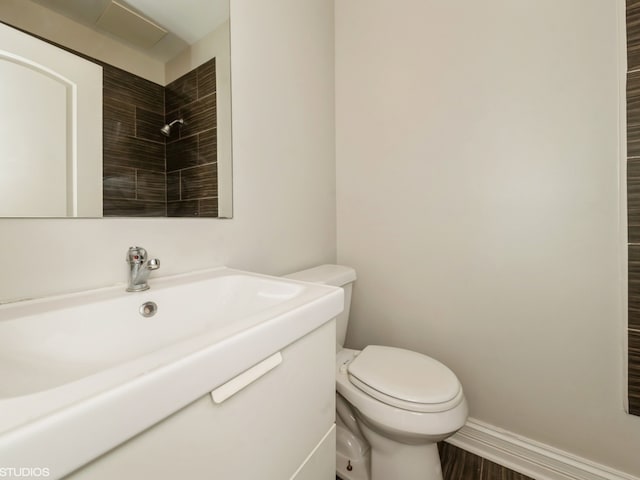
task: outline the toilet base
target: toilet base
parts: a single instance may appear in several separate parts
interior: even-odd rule
[[[366,460],[362,458],[358,459],[347,458],[343,453],[336,451],[336,474],[343,480],[371,480],[369,472],[369,468]],[[352,469],[348,470],[348,465],[350,465]]]
[[[397,442],[379,434],[376,430],[371,428],[363,422],[360,427],[365,437],[371,445],[371,480],[401,479],[406,480],[443,480],[441,465],[437,443],[409,444]]]
[[[343,423],[338,416],[336,431],[336,474],[343,480],[371,480],[370,469],[370,449],[365,440],[358,436],[353,434]]]

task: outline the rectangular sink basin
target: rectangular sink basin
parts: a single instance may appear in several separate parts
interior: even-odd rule
[[[335,317],[343,308],[343,289],[299,282],[221,267],[208,270],[151,280],[151,290],[128,294],[121,286],[0,306],[0,456],[4,466],[48,465],[53,478],[59,478],[156,423]],[[105,419],[109,419],[109,429],[104,430]],[[101,436],[94,435],[98,424]]]

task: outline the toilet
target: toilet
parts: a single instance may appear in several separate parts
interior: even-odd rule
[[[322,265],[285,276],[290,279],[343,287],[345,297],[345,309],[336,319],[337,339],[336,366],[336,422],[337,428],[336,463],[337,475],[344,480],[443,480],[437,443],[449,437],[463,426],[467,418],[468,408],[461,385],[454,373],[443,364],[423,354],[404,349],[370,344],[361,351],[344,348],[353,283],[356,279],[356,271],[350,267],[338,265]]]

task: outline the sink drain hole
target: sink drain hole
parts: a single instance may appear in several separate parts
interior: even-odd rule
[[[139,309],[139,313],[144,317],[151,317],[157,313],[158,308],[156,303],[154,302],[149,301],[142,304]]]

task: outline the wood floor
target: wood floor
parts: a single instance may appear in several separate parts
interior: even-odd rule
[[[513,471],[495,463],[444,442],[438,444],[442,466],[444,480],[535,480],[530,477]],[[335,480],[340,480],[338,476]]]
[[[449,444],[441,441],[439,448],[443,472],[444,480],[533,480],[531,477],[515,472],[502,466]]]

